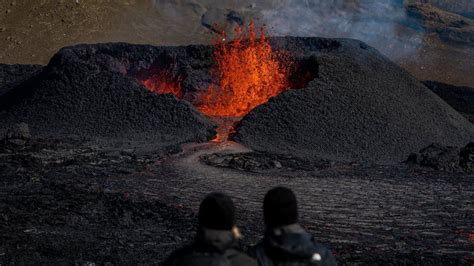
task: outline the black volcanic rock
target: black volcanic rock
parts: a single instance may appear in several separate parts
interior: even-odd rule
[[[40,72],[43,66],[37,65],[20,65],[18,64],[14,65],[4,64],[0,64],[0,96],[16,86]]]
[[[453,172],[461,171],[460,162],[460,149],[456,147],[447,147],[442,145],[436,144],[432,144],[420,150],[419,153],[415,153],[409,156],[408,161],[406,162],[421,165],[419,166],[430,167],[436,170],[446,171]]]
[[[325,160],[312,160],[310,161],[290,156],[281,156],[272,154],[253,152],[248,152],[246,153],[221,153],[205,154],[200,157],[201,161],[208,165],[216,167],[220,167],[234,169],[242,171],[255,172],[262,172],[276,170],[290,170],[294,171],[296,170],[313,171],[317,169],[324,169],[334,164]]]
[[[159,95],[150,91],[143,86],[132,76],[151,67],[158,60],[165,61],[177,52],[171,48],[159,48],[150,46],[122,44],[100,44],[96,45],[80,45],[63,49],[58,52],[40,74],[24,82],[0,97],[0,119],[3,131],[10,123],[27,122],[34,136],[69,135],[91,137],[147,139],[168,143],[178,143],[190,141],[205,141],[213,137],[215,125],[202,115],[188,102],[176,99],[173,95]]]
[[[284,154],[291,154],[301,157],[318,157],[333,160],[363,160],[382,163],[394,163],[403,161],[410,154],[432,143],[438,143],[448,146],[461,146],[474,139],[474,126],[440,98],[420,83],[416,79],[375,50],[358,41],[342,39],[334,40],[315,38],[287,38],[275,40],[273,46],[294,52],[303,57],[313,57],[318,66],[318,75],[306,88],[287,91],[273,98],[267,103],[257,107],[244,117],[236,128],[235,140],[257,151]]]
[[[472,122],[474,123],[474,88],[457,86],[446,84],[440,82],[434,81],[424,81],[423,83],[431,90],[453,107],[455,109],[461,113]]]
[[[474,127],[450,106],[406,72],[368,45],[356,40],[315,38],[281,37],[271,39],[270,44],[277,50],[283,50],[294,61],[297,68],[289,77],[292,84],[301,89],[290,90],[251,111],[238,125],[234,139],[255,150],[278,154],[290,154],[307,159],[319,157],[331,160],[363,160],[386,163],[401,162],[411,153],[433,143],[449,146],[461,146],[474,139]],[[77,136],[153,140],[168,144],[208,140],[214,136],[214,124],[195,109],[189,102],[195,103],[196,95],[211,83],[219,83],[209,74],[212,64],[212,46],[158,47],[117,43],[106,44],[80,45],[61,49],[40,73],[27,80],[0,97],[0,131],[20,122],[28,123],[33,136],[73,135]],[[139,82],[163,70],[181,83],[184,92],[183,101],[171,95],[160,95],[149,91]],[[311,78],[300,83],[302,76]]]
[[[438,170],[452,172],[467,172],[469,173],[474,171],[474,143],[472,142],[462,148],[446,146],[434,143],[422,149],[418,153],[414,153],[409,156],[406,162],[412,164],[416,164],[425,167],[429,167]]]
[[[461,149],[460,154],[460,166],[466,171],[474,172],[474,142],[472,142],[470,143]]]

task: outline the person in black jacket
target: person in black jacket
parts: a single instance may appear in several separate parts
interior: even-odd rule
[[[263,207],[266,230],[264,237],[259,243],[250,249],[249,254],[256,258],[260,266],[274,266],[325,265],[337,265],[336,261],[330,251],[322,245],[315,242],[314,238],[298,224],[298,214],[297,201],[295,195],[290,189],[283,187],[277,187],[270,190],[265,196]]]
[[[177,250],[171,254],[169,258],[164,263],[165,266],[188,266],[192,265],[199,266],[257,266],[257,262],[250,257],[236,249],[237,243],[237,228],[235,225],[235,208],[231,199],[226,195],[219,193],[211,193],[202,201],[199,209],[198,222],[198,230],[195,238],[194,243]]]

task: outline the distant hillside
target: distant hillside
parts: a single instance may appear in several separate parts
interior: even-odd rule
[[[437,7],[445,10],[463,15],[472,19],[474,19],[474,1],[470,0],[408,0],[405,2],[410,3],[427,3]]]
[[[461,42],[450,42],[454,39],[465,41],[472,32],[463,28],[441,30],[445,25],[437,23],[436,28],[426,26],[423,21],[418,21],[419,28],[408,26],[400,21],[404,19],[405,13],[402,5],[417,2],[428,2],[446,10],[459,13],[473,12],[474,8],[474,1],[470,0],[445,1],[437,0],[389,0],[379,1],[353,0],[349,1],[331,0],[310,1],[290,0],[263,0],[259,1],[241,0],[153,0],[146,1],[130,0],[98,1],[73,0],[5,0],[0,2],[0,63],[46,64],[52,55],[63,47],[81,43],[116,42],[145,43],[155,45],[209,44],[215,41],[216,37],[214,31],[226,30],[230,32],[234,25],[253,19],[258,23],[265,22],[271,24],[281,21],[278,27],[268,27],[269,33],[281,33],[288,35],[309,32],[308,36],[344,37],[361,39],[378,49],[409,71],[421,80],[434,80],[457,85],[474,86],[474,75],[470,73],[474,63],[474,47]],[[392,4],[397,7],[391,10],[383,6]],[[372,5],[377,5],[377,9],[372,9]],[[396,56],[403,52],[403,56]]]

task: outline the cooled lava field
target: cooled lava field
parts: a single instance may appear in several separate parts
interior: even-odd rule
[[[340,264],[389,264],[470,265],[474,264],[474,119],[474,88],[454,86],[436,81],[421,81],[368,44],[354,39],[306,37],[268,37],[250,22],[248,29],[238,30],[232,41],[223,36],[213,45],[156,46],[125,43],[81,44],[62,48],[44,65],[0,65],[0,265],[45,264],[112,265],[159,264],[176,248],[192,240],[196,229],[196,213],[201,199],[210,192],[219,191],[229,194],[236,203],[238,224],[243,234],[242,250],[257,242],[263,231],[261,207],[264,193],[274,186],[284,185],[293,189],[298,197],[302,224],[321,242],[329,246]]]

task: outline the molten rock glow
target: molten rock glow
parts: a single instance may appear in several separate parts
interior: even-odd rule
[[[200,95],[200,99],[198,105],[198,109],[209,116],[218,117],[241,117],[257,106],[268,101],[268,99],[279,94],[287,88],[287,69],[280,63],[264,35],[263,29],[259,38],[256,37],[255,28],[254,24],[250,22],[248,36],[244,36],[240,28],[236,29],[238,38],[228,43],[218,42],[214,53],[215,66],[213,72],[220,85],[213,85]]]
[[[147,79],[142,82],[144,86],[150,90],[160,94],[174,94],[178,98],[183,98],[183,93],[181,87],[180,80],[178,79],[172,78],[170,74],[166,71],[154,75]]]
[[[210,70],[216,83],[211,85],[199,94],[192,102],[201,112],[212,118],[219,125],[214,142],[221,142],[226,140],[233,131],[233,124],[257,106],[267,102],[270,98],[279,94],[289,87],[288,77],[290,66],[286,56],[282,56],[274,52],[264,34],[263,27],[258,38],[255,30],[255,26],[252,21],[245,35],[240,27],[236,28],[236,39],[225,43],[226,36],[223,34],[216,43],[213,54],[214,67]],[[184,97],[180,79],[175,77],[168,70],[163,70],[142,82],[145,87],[157,93],[163,94],[172,93],[178,98]]]

